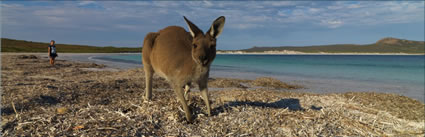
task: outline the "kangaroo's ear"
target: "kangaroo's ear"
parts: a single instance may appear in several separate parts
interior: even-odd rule
[[[183,16],[185,21],[186,21],[187,24],[189,28],[189,30],[193,38],[196,38],[194,37],[200,34],[203,34],[202,30],[201,30],[194,24],[190,21],[184,16]]]
[[[217,38],[221,33],[222,32],[225,21],[225,17],[223,16],[218,17],[212,24],[211,27],[208,31],[207,33],[211,36],[215,38]]]

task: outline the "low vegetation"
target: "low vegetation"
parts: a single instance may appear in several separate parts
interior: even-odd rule
[[[83,45],[58,44],[56,44],[57,49],[58,53],[118,53],[137,52],[141,53],[141,48],[115,47],[110,46],[106,47],[99,47]],[[1,52],[47,52],[47,48],[49,44],[50,43],[36,42],[10,39],[6,38],[1,38]]]

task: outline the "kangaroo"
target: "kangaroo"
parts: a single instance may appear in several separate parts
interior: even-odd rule
[[[188,26],[190,32],[187,32],[184,28],[177,26],[170,26],[163,29],[158,32],[151,32],[146,35],[144,40],[142,52],[142,57],[145,74],[146,83],[145,96],[145,100],[149,101],[152,97],[152,77],[154,73],[166,79],[173,89],[184,110],[187,121],[192,122],[192,113],[188,106],[185,95],[189,91],[191,82],[198,84],[201,95],[207,107],[207,112],[208,116],[211,116],[211,111],[207,85],[211,63],[215,59],[216,53],[216,39],[221,34],[225,21],[225,17],[223,16],[218,17],[212,24],[209,30],[204,34],[202,30],[201,30],[184,16],[183,17]]]

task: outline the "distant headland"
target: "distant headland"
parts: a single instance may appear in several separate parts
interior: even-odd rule
[[[362,45],[352,44],[337,44],[329,45],[307,46],[291,46],[269,47],[255,46],[249,49],[235,50],[218,50],[217,54],[344,54],[342,55],[351,54],[363,54],[367,55],[372,54],[396,55],[413,54],[425,54],[425,41],[415,41],[388,37],[379,40],[375,43]],[[114,47],[112,46],[102,47],[83,45],[61,44],[57,44],[59,52],[66,53],[140,53],[142,48],[138,47]],[[35,42],[22,40],[18,40],[6,38],[1,38],[1,52],[46,52],[48,42]]]
[[[373,54],[425,54],[425,50],[424,49],[425,45],[425,41],[415,41],[388,37],[378,40],[376,43],[363,45],[349,44],[320,45],[316,46],[292,46],[270,47],[261,47],[255,46],[251,48],[247,49],[227,51],[220,51],[217,53],[228,54],[344,54],[342,55],[349,54],[368,54],[366,55]]]

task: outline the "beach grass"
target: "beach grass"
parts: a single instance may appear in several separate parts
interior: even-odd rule
[[[294,85],[271,78],[259,78],[252,80],[225,78],[210,78],[209,83],[210,92],[213,116],[205,115],[205,106],[200,97],[200,93],[195,88],[190,94],[190,106],[195,118],[194,123],[187,123],[179,103],[175,97],[173,91],[164,79],[154,76],[153,90],[153,100],[147,103],[143,99],[145,82],[143,68],[133,69],[112,69],[100,64],[76,62],[58,59],[55,67],[48,65],[48,58],[44,56],[21,54],[6,54],[1,54],[2,62],[1,71],[2,101],[1,116],[2,123],[1,128],[3,136],[152,136],[301,136],[424,136],[425,120],[424,114],[425,104],[410,98],[394,94],[367,92],[358,92],[317,94],[299,91],[304,85]]]

